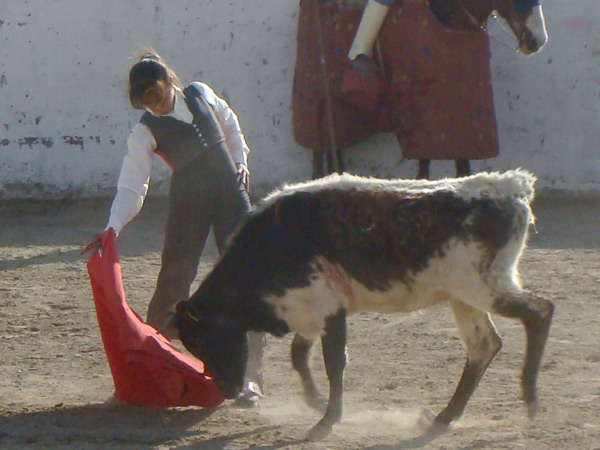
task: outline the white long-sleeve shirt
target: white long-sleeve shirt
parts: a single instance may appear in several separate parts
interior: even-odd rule
[[[124,159],[118,182],[118,191],[112,203],[109,220],[106,229],[113,228],[117,234],[138,214],[141,209],[148,190],[153,158],[157,145],[154,137],[148,126],[138,122],[132,129],[127,141],[127,153]],[[226,101],[216,95],[214,91],[207,85],[200,82],[193,83],[203,97],[213,108],[215,115],[223,130],[226,143],[234,163],[248,165],[248,155],[249,151],[237,117]],[[167,115],[187,123],[192,123],[193,117],[185,102],[182,91],[175,88],[175,99],[173,111]]]

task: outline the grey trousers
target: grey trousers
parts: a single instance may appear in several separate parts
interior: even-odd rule
[[[169,208],[166,227],[164,246],[161,260],[162,264],[154,294],[150,302],[147,315],[147,322],[158,329],[163,324],[173,306],[181,300],[189,298],[191,285],[195,279],[200,258],[212,226],[217,246],[220,253],[225,249],[228,237],[233,233],[251,210],[251,206],[248,196],[243,187],[238,184],[236,176],[236,169],[225,144],[218,144],[181,169],[172,174],[169,196]],[[263,333],[249,333],[249,359],[247,367],[247,379],[256,382],[262,390],[262,361],[265,338]]]

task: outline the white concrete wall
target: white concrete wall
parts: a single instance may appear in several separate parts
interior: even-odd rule
[[[293,75],[298,0],[0,0],[0,198],[29,197],[33,198],[113,195],[129,130],[140,115],[129,107],[125,90],[129,56],[142,46],[153,46],[174,67],[184,82],[200,79],[209,83],[237,111],[252,150],[251,165],[254,194],[261,194],[284,181],[295,181],[311,177],[311,153],[292,142],[290,101]],[[600,163],[595,151],[600,140],[599,103],[600,81],[600,8],[597,0],[544,0],[551,39],[542,53],[529,58],[515,53],[495,38],[514,46],[514,39],[495,22],[490,23],[495,96],[501,143],[501,157],[473,164],[476,169],[502,169],[519,166],[533,170],[540,178],[539,187],[577,192],[598,190]],[[378,136],[346,152],[349,169],[357,173],[384,176],[415,176],[415,161],[402,161],[393,136]],[[157,157],[150,193],[164,194],[169,171]],[[433,163],[433,175],[437,177],[454,173],[450,162]]]

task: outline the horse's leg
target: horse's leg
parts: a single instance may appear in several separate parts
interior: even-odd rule
[[[342,174],[344,170],[343,164],[342,153],[340,149],[338,149],[333,153],[327,153],[325,157],[326,163],[326,175],[334,173]]]
[[[512,294],[505,294],[501,297],[496,299],[493,306],[493,311],[505,317],[516,318],[522,321],[526,330],[527,344],[526,355],[521,377],[522,384],[523,398],[526,404],[530,418],[534,417],[537,410],[537,398],[536,385],[538,373],[554,310],[554,306],[552,302],[527,292]]]
[[[337,167],[337,171],[340,175],[341,174],[345,171],[343,159],[342,150],[337,148],[336,153]]]
[[[418,162],[418,170],[417,179],[429,179],[430,164],[430,160],[426,159],[419,159]]]
[[[325,155],[326,163],[326,169],[325,174],[328,175],[336,172],[335,163],[335,155],[329,152]]]
[[[303,386],[305,401],[310,407],[321,412],[325,411],[326,402],[320,396],[313,379],[310,368],[309,360],[310,352],[315,342],[296,334],[291,345],[291,359],[293,369],[298,372]]]
[[[471,175],[471,171],[470,162],[469,160],[461,159],[456,159],[455,161],[456,173],[456,177],[465,177]]]
[[[323,177],[325,174],[325,161],[323,152],[317,150],[313,150],[312,167],[312,179],[317,179]]]
[[[469,400],[490,363],[501,348],[502,342],[489,315],[463,303],[452,301],[451,305],[461,338],[467,347],[467,360],[461,378],[454,394],[447,406],[435,419],[435,423],[446,425],[460,417]]]
[[[328,317],[325,324],[325,332],[322,338],[322,346],[325,366],[329,381],[329,397],[327,407],[324,415],[320,421],[308,432],[307,439],[312,440],[318,440],[330,433],[332,426],[340,420],[342,415],[343,385],[343,375],[346,363],[346,313],[344,309],[340,309],[337,314]]]

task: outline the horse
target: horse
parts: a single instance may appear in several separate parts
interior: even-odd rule
[[[504,19],[518,43],[518,51],[526,55],[536,54],[548,40],[542,7],[538,0],[400,0],[391,8],[379,34],[377,53],[382,75],[375,80],[359,80],[359,89],[344,91],[345,76],[348,71],[348,52],[364,8],[366,0],[300,0],[296,62],[292,100],[294,139],[301,145],[313,151],[312,175],[314,179],[333,172],[343,173],[342,149],[358,143],[377,133],[391,132],[396,135],[405,158],[419,160],[418,178],[429,178],[430,159],[454,159],[457,177],[471,174],[470,160],[496,157],[499,150],[489,63],[489,38],[486,28],[487,21],[495,13]]]

